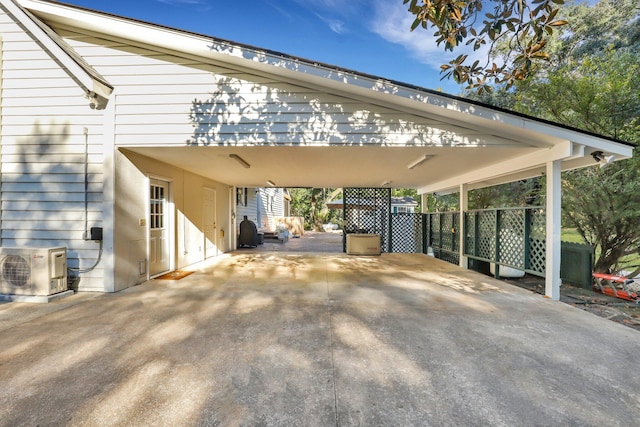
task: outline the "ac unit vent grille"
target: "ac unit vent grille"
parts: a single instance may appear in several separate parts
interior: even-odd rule
[[[30,266],[28,261],[24,257],[17,255],[8,255],[3,259],[1,270],[3,280],[16,287],[24,287],[29,285],[30,271]]]

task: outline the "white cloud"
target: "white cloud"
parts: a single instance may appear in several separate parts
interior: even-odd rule
[[[315,15],[320,19],[326,24],[328,25],[331,30],[332,31],[338,34],[343,34],[348,31],[347,30],[344,21],[337,19],[328,18],[318,14]]]
[[[470,57],[477,59],[486,57],[486,51],[479,51],[473,52],[471,48],[462,46],[451,52],[444,50],[444,45],[438,46],[434,35],[435,29],[426,30],[420,27],[410,31],[414,16],[408,12],[407,7],[399,1],[375,0],[374,5],[375,14],[370,26],[370,30],[389,42],[403,46],[417,60],[439,71],[441,65],[463,53],[469,54]]]

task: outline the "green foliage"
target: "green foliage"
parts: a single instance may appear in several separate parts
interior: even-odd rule
[[[303,217],[305,222],[305,229],[319,231],[323,231],[322,225],[330,222],[335,223],[340,223],[342,219],[341,216],[341,211],[328,209],[326,203],[340,197],[342,189],[320,188],[290,188],[289,192],[292,198],[291,203],[291,215],[296,216]]]
[[[569,226],[573,226],[585,242],[598,248],[598,256],[594,266],[595,271],[608,272],[617,272],[623,269],[637,270],[640,266],[636,264],[628,264],[629,256],[640,253],[640,158],[637,154],[633,159],[618,162],[605,168],[595,167],[565,173],[563,183],[564,194],[563,205],[565,216]]]
[[[535,116],[637,144],[640,140],[640,13],[637,0],[603,0],[591,6],[584,4],[570,5],[563,13],[572,24],[550,38],[548,48],[555,60],[542,65],[534,77],[509,88],[504,85],[498,86],[492,95],[467,92],[470,97]],[[613,272],[637,270],[639,266],[640,241],[640,155],[636,150],[633,159],[618,162],[605,168],[594,167],[563,173],[563,226],[574,228],[584,242],[595,246],[597,256],[595,267],[596,271]]]
[[[470,65],[467,61],[469,56],[464,53],[440,68],[445,78],[453,78],[456,82],[467,85],[467,88],[477,88],[479,93],[492,90],[492,84],[505,84],[509,86],[528,77],[535,63],[548,60],[549,56],[546,46],[555,29],[568,23],[563,19],[559,19],[559,5],[564,4],[563,0],[457,0],[403,0],[404,4],[409,4],[409,12],[415,16],[411,30],[421,27],[426,30],[434,28],[437,46],[444,45],[444,49],[452,51],[462,45],[469,46],[475,51],[489,47],[487,61],[482,64],[477,60]],[[502,47],[500,60],[496,59],[498,46]],[[484,7],[489,7],[488,11],[481,16]]]
[[[544,205],[544,184],[542,178],[534,178],[536,179],[523,180],[490,187],[469,191],[469,209],[507,208],[510,207],[533,206],[539,206]]]

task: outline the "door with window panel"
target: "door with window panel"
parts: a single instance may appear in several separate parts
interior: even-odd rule
[[[149,273],[152,277],[165,272],[169,271],[170,267],[169,247],[170,243],[169,234],[170,230],[168,205],[169,187],[169,182],[154,179],[150,179],[149,215]]]

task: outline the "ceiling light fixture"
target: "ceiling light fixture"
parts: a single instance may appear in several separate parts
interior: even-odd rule
[[[276,185],[273,181],[269,180],[267,180],[266,183],[268,186],[275,187]]]
[[[234,159],[235,160],[239,163],[246,168],[250,168],[252,166],[237,154],[229,154],[229,157]]]
[[[389,185],[392,182],[388,180],[387,180],[385,181],[381,184],[381,187],[385,187]]]
[[[410,171],[433,157],[435,156],[433,155],[425,154],[415,160],[406,166]]]

